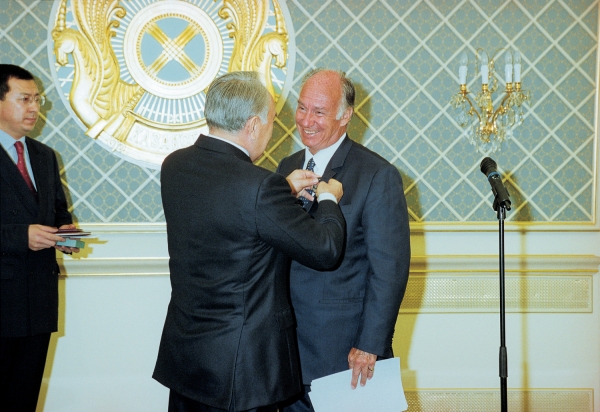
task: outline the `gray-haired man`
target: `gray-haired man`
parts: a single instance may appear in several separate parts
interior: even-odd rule
[[[231,72],[215,80],[207,92],[205,113],[210,135],[201,135],[193,146],[179,150],[168,156],[161,167],[162,196],[167,227],[172,293],[153,378],[171,389],[168,411],[275,411],[278,403],[299,392],[301,388],[294,324],[287,288],[288,256],[316,269],[326,269],[335,265],[342,251],[345,226],[337,202],[342,196],[342,186],[335,180],[319,183],[316,196],[321,206],[313,220],[297,203],[294,193],[317,182],[314,175],[299,171],[287,182],[284,177],[252,164],[263,153],[271,136],[275,112],[273,100],[255,72]]]

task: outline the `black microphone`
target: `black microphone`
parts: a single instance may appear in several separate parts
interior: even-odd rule
[[[494,210],[497,210],[497,205],[503,205],[507,210],[511,210],[511,202],[509,198],[510,196],[507,190],[504,186],[500,175],[497,171],[497,165],[495,161],[488,156],[481,161],[480,168],[481,172],[488,178],[493,193],[495,197],[494,206]]]

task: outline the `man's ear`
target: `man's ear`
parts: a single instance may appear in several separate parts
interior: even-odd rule
[[[249,118],[246,123],[244,127],[245,130],[247,134],[252,140],[256,140],[258,136],[259,124],[260,120],[258,116],[254,116],[250,118]]]
[[[353,113],[353,109],[352,107],[348,107],[344,112],[341,119],[341,126],[346,126],[350,121],[352,117]]]

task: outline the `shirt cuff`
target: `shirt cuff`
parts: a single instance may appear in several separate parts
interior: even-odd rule
[[[317,201],[320,202],[324,200],[329,200],[333,201],[337,204],[338,203],[336,198],[332,193],[326,192],[324,193],[320,193],[317,197]]]

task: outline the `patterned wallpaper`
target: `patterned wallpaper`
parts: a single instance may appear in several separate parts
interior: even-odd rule
[[[357,104],[349,135],[386,158],[398,168],[403,176],[410,215],[414,222],[443,223],[496,222],[489,185],[478,168],[482,156],[466,141],[465,132],[455,121],[449,98],[458,91],[458,56],[465,49],[473,62],[476,48],[483,48],[490,54],[502,47],[518,48],[523,56],[523,88],[532,91],[533,102],[525,106],[525,122],[493,157],[505,179],[514,206],[507,216],[508,221],[566,224],[596,223],[595,206],[597,179],[597,137],[595,133],[595,107],[598,73],[598,0],[537,0],[503,1],[481,0],[417,0],[410,2],[398,0],[286,0],[286,5],[294,24],[296,52],[293,89],[276,121],[273,136],[261,165],[274,171],[279,160],[302,147],[294,125],[294,108],[302,76],[311,68],[321,66],[345,70],[357,85]],[[20,64],[38,76],[48,99],[34,136],[57,150],[62,165],[61,174],[77,220],[83,223],[147,223],[164,221],[160,195],[160,171],[138,166],[110,153],[87,136],[65,108],[53,83],[48,54],[48,33],[53,0],[0,0],[0,62]],[[479,83],[470,75],[470,90],[475,90]],[[500,75],[499,90],[505,88]]]

